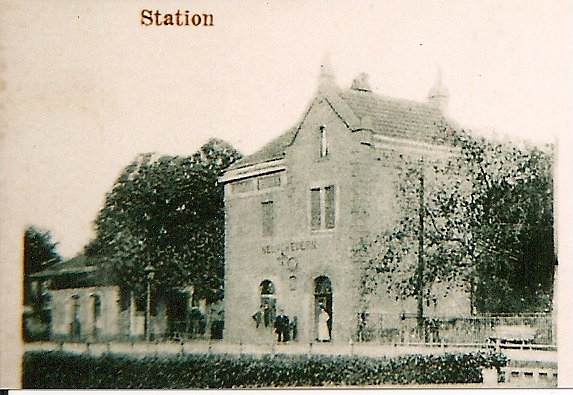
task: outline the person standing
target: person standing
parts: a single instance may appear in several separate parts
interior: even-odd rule
[[[366,339],[365,333],[366,331],[367,321],[367,317],[366,319],[367,313],[365,312],[360,312],[359,314],[358,327],[358,341],[363,343]]]
[[[264,304],[262,314],[263,312],[263,318],[264,326],[267,327],[271,324],[272,319],[271,314],[272,311],[268,303],[265,302]]]
[[[289,317],[285,315],[283,310],[281,309],[278,315],[275,320],[275,331],[277,334],[277,338],[278,342],[287,342],[289,337],[288,334],[290,326],[289,323]]]
[[[292,321],[290,325],[291,337],[289,338],[293,340],[293,341],[297,340],[298,332],[298,325],[297,316],[294,316]]]
[[[330,337],[328,325],[328,320],[331,318],[325,308],[322,305],[318,308],[320,309],[318,317],[318,336],[317,340],[320,342],[330,341]]]
[[[257,329],[262,324],[263,320],[263,306],[261,305],[257,311],[252,315],[252,318],[254,321]]]

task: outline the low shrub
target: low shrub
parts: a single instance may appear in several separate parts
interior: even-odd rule
[[[409,355],[390,358],[375,358],[352,356],[297,355],[293,356],[281,355],[257,357],[246,355],[239,356],[227,355],[203,355],[193,354],[164,357],[157,356],[140,358],[108,354],[99,357],[70,354],[59,351],[49,352],[29,352],[24,355],[23,365],[24,369],[23,387],[28,389],[39,388],[74,388],[171,389],[204,388],[306,387],[352,385],[356,386],[397,384],[481,383],[482,379],[481,369],[491,367],[500,368],[507,363],[504,354],[478,352],[435,355]]]

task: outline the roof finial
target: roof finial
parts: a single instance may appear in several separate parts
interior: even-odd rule
[[[334,76],[332,72],[329,53],[326,53],[324,56],[323,61],[320,67],[319,88],[320,89],[331,87],[335,86]]]
[[[445,112],[449,99],[449,93],[442,80],[442,71],[441,67],[438,67],[436,81],[434,85],[430,90],[428,94],[427,99],[428,104],[429,104],[443,112]]]

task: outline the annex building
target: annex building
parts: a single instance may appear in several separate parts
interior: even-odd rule
[[[356,341],[361,318],[365,314],[376,332],[398,329],[405,316],[416,315],[416,300],[396,300],[394,295],[383,295],[371,302],[366,313],[361,302],[361,265],[354,252],[362,240],[394,227],[398,209],[396,193],[397,166],[405,157],[414,160],[423,158],[428,165],[451,155],[452,149],[445,131],[450,123],[444,113],[448,95],[440,80],[430,91],[426,102],[417,102],[380,96],[372,91],[364,74],[355,79],[350,89],[338,88],[329,70],[323,70],[316,94],[298,124],[253,154],[232,165],[220,180],[225,186],[226,232],[225,261],[225,322],[224,339],[236,342],[270,342],[276,339],[274,324],[277,316],[288,315],[292,338],[302,342],[324,340],[323,316],[327,318],[328,340],[335,342]],[[461,291],[453,291],[424,312],[429,317],[468,316],[470,311],[469,297]]]

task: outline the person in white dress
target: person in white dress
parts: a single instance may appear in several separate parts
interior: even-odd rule
[[[330,337],[328,327],[328,321],[330,317],[328,313],[324,308],[323,306],[320,306],[320,311],[318,317],[318,341],[322,342],[326,341],[330,341]]]

